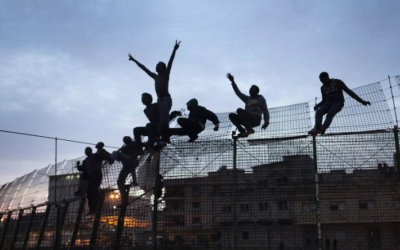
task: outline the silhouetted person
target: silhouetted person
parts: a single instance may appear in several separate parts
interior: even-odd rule
[[[325,244],[326,250],[329,250],[330,248],[330,240],[327,238],[326,237]]]
[[[284,250],[284,244],[282,241],[279,246],[279,248],[280,250]]]
[[[96,213],[97,204],[99,195],[99,189],[101,182],[102,178],[101,161],[100,157],[97,155],[92,153],[92,148],[88,147],[84,150],[87,157],[82,163],[82,166],[78,160],[77,165],[78,171],[86,172],[86,176],[88,183],[87,199],[88,199],[89,212],[88,215]]]
[[[214,123],[214,131],[217,131],[219,128],[219,122],[218,118],[214,113],[203,107],[198,105],[197,99],[193,98],[187,102],[187,108],[190,112],[188,118],[178,118],[177,122],[182,128],[170,128],[167,133],[168,135],[167,140],[168,142],[171,135],[188,135],[190,139],[189,142],[194,142],[198,138],[198,134],[204,130],[207,119]]]
[[[344,105],[345,99],[344,101],[343,90],[350,96],[365,106],[372,104],[368,101],[365,101],[348,88],[344,83],[344,82],[338,79],[330,78],[327,72],[323,72],[318,76],[323,85],[321,88],[322,97],[322,101],[313,108],[317,111],[315,115],[315,127],[308,133],[314,136],[320,133],[323,135],[325,134],[326,130],[330,125],[335,115],[340,112]],[[327,114],[324,124],[322,126],[322,119],[325,114]]]
[[[156,74],[150,71],[143,65],[136,60],[129,54],[129,60],[134,62],[152,78],[155,80],[155,89],[157,94],[158,100],[160,107],[160,118],[159,125],[157,129],[156,137],[158,137],[166,131],[168,127],[168,118],[172,105],[172,100],[168,90],[169,84],[169,77],[176,51],[179,47],[180,42],[176,42],[173,51],[167,66],[163,62],[159,62],[156,67],[156,72],[159,74]]]
[[[332,249],[335,250],[337,250],[337,239],[335,238],[334,237]]]
[[[121,162],[123,166],[121,170],[117,181],[117,185],[120,192],[121,198],[121,204],[118,206],[120,207],[128,204],[129,192],[130,186],[125,185],[126,179],[130,173],[132,177],[132,186],[136,186],[138,185],[136,177],[136,167],[138,166],[138,162],[137,157],[132,157],[133,154],[139,150],[139,147],[134,140],[132,142],[132,138],[126,135],[123,139],[124,145],[119,149],[111,154],[112,161],[117,160]]]
[[[79,182],[78,189],[74,194],[76,196],[82,196],[86,193],[88,182],[89,177],[85,167],[84,166],[84,170],[82,173],[79,178]],[[97,150],[95,154],[98,161],[99,159],[101,167],[103,165],[103,161],[107,160],[109,163],[111,160],[110,155],[111,154],[104,149],[104,144],[103,142],[99,142],[95,146]]]
[[[136,155],[143,155],[143,150],[141,149],[145,146],[142,142],[141,136],[148,136],[148,140],[147,145],[150,151],[153,151],[153,147],[156,140],[155,136],[156,134],[156,129],[158,128],[160,120],[160,113],[161,115],[160,107],[158,103],[152,103],[152,96],[148,93],[142,93],[142,103],[147,107],[143,110],[150,123],[147,123],[146,127],[138,127],[134,128],[133,132],[134,136],[136,142],[140,148],[140,151],[137,151]],[[173,111],[169,116],[168,122],[178,115],[181,115],[179,111]]]
[[[241,108],[237,109],[237,114],[233,113],[229,114],[229,117],[232,123],[236,126],[240,133],[238,136],[241,137],[246,137],[251,134],[255,132],[253,128],[260,125],[261,121],[261,115],[264,114],[264,124],[261,129],[265,129],[268,127],[270,118],[265,98],[261,95],[259,95],[259,89],[256,85],[252,85],[249,91],[250,96],[241,93],[234,80],[234,77],[229,72],[226,77],[231,81],[233,89],[238,97],[246,104],[244,110]],[[243,129],[242,124],[244,127]]]

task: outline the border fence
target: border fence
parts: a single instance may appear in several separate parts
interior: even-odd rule
[[[399,167],[400,155],[397,122],[392,119],[393,110],[396,118],[396,106],[388,101],[384,91],[392,90],[392,85],[384,90],[379,82],[353,89],[360,97],[371,102],[371,106],[365,107],[345,95],[346,102],[343,109],[336,117],[325,135],[314,137],[307,135],[313,124],[311,104],[303,103],[269,109],[271,119],[269,127],[264,131],[258,126],[256,133],[246,138],[237,138],[228,117],[229,113],[219,113],[220,127],[219,132],[214,132],[212,124],[207,123],[205,129],[194,143],[188,143],[186,138],[172,137],[169,145],[158,152],[141,156],[137,170],[138,186],[130,187],[129,206],[117,208],[120,201],[116,182],[122,166],[119,162],[103,164],[103,176],[97,210],[93,216],[87,216],[88,209],[86,199],[74,197],[78,185],[79,175],[75,167],[79,158],[58,163],[32,172],[0,187],[0,200],[1,230],[0,249],[191,249],[271,249],[275,250],[350,249],[400,249],[400,174]],[[394,77],[400,87],[400,77]]]

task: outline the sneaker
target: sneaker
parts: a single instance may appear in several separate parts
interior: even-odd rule
[[[326,127],[322,125],[320,131],[321,135],[324,135],[326,131],[327,128]]]
[[[315,136],[320,133],[320,131],[314,128],[314,129],[311,130],[307,133],[313,136]]]
[[[251,134],[253,134],[256,132],[252,129],[251,129],[247,131],[242,133],[239,133],[238,137],[247,137]]]
[[[196,136],[190,137],[190,140],[187,142],[194,142],[198,137],[198,135],[194,135]]]

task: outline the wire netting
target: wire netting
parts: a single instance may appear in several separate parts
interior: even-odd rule
[[[271,120],[267,129],[255,128],[256,133],[246,138],[232,139],[232,133],[235,129],[229,119],[229,113],[219,113],[220,127],[218,131],[213,130],[213,124],[208,122],[196,141],[189,144],[187,136],[172,136],[170,144],[158,152],[141,156],[136,171],[138,186],[132,186],[132,177],[127,177],[125,184],[130,187],[127,209],[118,207],[122,200],[116,183],[123,167],[120,161],[103,164],[100,191],[96,213],[90,213],[85,194],[81,197],[74,195],[80,186],[81,174],[76,168],[77,161],[82,161],[83,157],[58,163],[32,172],[0,187],[0,209],[3,214],[1,228],[4,249],[22,249],[28,228],[30,230],[26,249],[34,249],[41,237],[41,249],[51,249],[55,246],[57,227],[62,227],[61,249],[152,249],[156,243],[158,249],[374,249],[398,249],[400,245],[400,216],[399,175],[396,151],[396,141],[390,107],[379,82],[354,89],[355,93],[373,105],[366,107],[345,95],[345,105],[324,136],[311,137],[306,134],[313,127],[312,108],[308,102],[269,109]],[[8,211],[12,211],[10,220],[5,231]],[[20,208],[24,209],[22,217],[18,220]],[[30,216],[35,207],[35,216]]]

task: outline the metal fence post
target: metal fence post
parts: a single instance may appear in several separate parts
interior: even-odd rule
[[[127,207],[129,205],[122,204],[120,210],[119,216],[118,217],[117,228],[113,244],[113,249],[118,250],[120,247],[120,242],[122,234],[124,223],[125,216]]]
[[[154,182],[155,180],[154,186],[154,190],[153,194],[154,198],[153,205],[153,209],[152,228],[152,249],[155,250],[157,249],[157,227],[158,213],[157,215],[158,209],[158,201],[156,193],[158,192],[158,182],[160,165],[160,159],[161,151],[154,153],[153,161],[156,160],[156,164]]]
[[[59,206],[57,209],[57,224],[56,241],[54,246],[53,247],[54,250],[61,249],[62,241],[62,231],[64,223],[66,216],[68,210],[69,204],[68,202],[65,202],[64,207]]]
[[[35,217],[36,209],[36,207],[32,207],[32,209],[30,217],[25,234],[24,242],[23,243],[22,250],[25,250],[27,246],[29,238],[32,225],[34,217]]]
[[[37,244],[36,249],[36,250],[40,250],[41,246],[41,242],[42,242],[44,236],[45,230],[47,223],[51,208],[51,204],[48,204],[46,209],[44,217],[42,223],[41,229],[39,235]]]
[[[105,195],[102,191],[99,195],[99,196],[95,218],[93,225],[93,230],[91,236],[89,247],[90,250],[95,249],[95,247],[97,236],[98,226],[99,228],[100,223],[102,208],[104,203]],[[100,190],[99,191],[100,193]]]
[[[14,227],[14,232],[10,247],[10,250],[14,250],[15,249],[15,245],[17,240],[18,230],[19,232],[19,227],[22,217],[23,213],[23,209],[20,209],[19,212],[15,228]]]
[[[232,179],[233,185],[232,190],[233,188],[232,201],[232,212],[233,212],[232,217],[232,221],[233,229],[232,227],[233,245],[233,249],[236,250],[237,248],[237,141],[238,137],[237,136],[233,136],[233,166]]]
[[[5,240],[9,224],[11,219],[12,211],[9,211],[8,214],[4,227],[1,240],[0,243],[0,249],[3,249],[3,247]]]
[[[77,237],[80,224],[82,215],[84,211],[85,203],[86,199],[84,198],[82,198],[80,202],[80,203],[79,207],[78,212],[74,226],[73,233],[71,239],[70,245],[70,249],[74,249],[73,248],[75,245],[76,239]]]
[[[317,228],[318,232],[318,250],[322,250],[322,239],[321,220],[320,208],[319,189],[319,178],[318,173],[317,156],[316,137],[317,136],[313,136],[313,149],[314,171],[315,191],[316,211]]]
[[[400,180],[400,156],[399,139],[398,130],[398,126],[394,126],[393,133],[394,131],[395,143],[396,151],[397,169],[398,171],[397,170],[399,177],[399,182]]]

